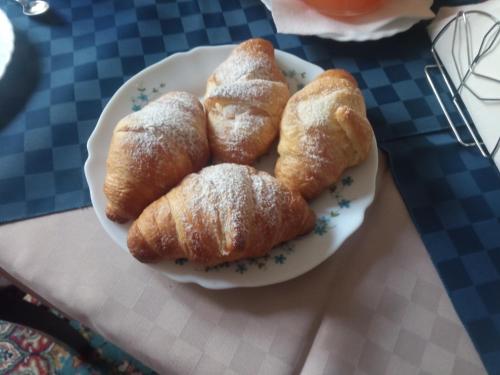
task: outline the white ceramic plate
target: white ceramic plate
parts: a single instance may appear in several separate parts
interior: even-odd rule
[[[343,42],[350,41],[354,41],[359,42],[371,40],[378,40],[383,38],[390,37],[407,30],[420,21],[420,19],[403,17],[389,22],[376,30],[370,32],[366,32],[353,27],[347,33],[347,29],[344,33],[332,33],[316,35],[321,38],[327,39],[331,39]],[[272,0],[261,0],[268,10],[272,12]]]
[[[369,157],[363,164],[347,171],[335,191],[328,191],[312,202],[312,207],[318,216],[316,228],[313,233],[275,248],[268,256],[257,259],[245,260],[222,265],[208,269],[181,261],[165,261],[152,267],[162,271],[171,278],[180,282],[193,282],[207,288],[217,289],[260,286],[281,282],[298,276],[310,270],[321,263],[334,253],[349,235],[353,233],[362,223],[366,208],[373,202],[378,161],[377,147],[373,147]],[[188,52],[175,54],[140,72],[124,84],[113,96],[102,113],[97,125],[88,142],[89,155],[85,165],[85,172],[89,186],[93,205],[99,220],[106,231],[124,251],[128,251],[126,243],[127,233],[130,224],[121,225],[108,220],[105,214],[106,199],[102,189],[105,177],[105,164],[114,126],[125,115],[144,106],[148,101],[163,93],[173,90],[183,90],[191,92],[201,97],[204,92],[206,80],[215,68],[227,57],[234,47],[233,45],[212,47],[199,47]],[[293,90],[301,87],[322,72],[321,68],[290,54],[280,51],[276,51],[277,62],[284,72]],[[273,152],[260,160],[255,167],[272,173],[277,155]]]
[[[14,49],[14,42],[15,38],[12,25],[4,12],[0,8],[0,79],[2,78],[9,63]]]

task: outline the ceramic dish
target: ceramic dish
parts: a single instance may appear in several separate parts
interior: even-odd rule
[[[315,35],[321,38],[335,40],[343,42],[351,41],[362,42],[362,41],[375,40],[393,36],[399,33],[406,31],[422,19],[414,18],[402,17],[389,21],[391,22],[386,23],[374,31],[367,32],[354,26],[348,30],[338,33],[332,33]],[[268,10],[272,12],[272,0],[261,0]],[[427,2],[429,7],[432,5],[432,0],[422,0]]]
[[[362,165],[348,170],[338,184],[312,202],[312,207],[317,215],[316,227],[312,233],[278,247],[265,257],[234,262],[208,268],[183,261],[165,261],[152,266],[176,281],[196,283],[207,288],[217,289],[261,286],[285,281],[305,273],[321,263],[334,253],[340,246],[362,223],[366,208],[373,202],[378,161],[377,147],[373,147],[368,159]],[[98,218],[105,230],[123,250],[128,252],[126,241],[129,224],[121,225],[108,220],[105,214],[106,199],[103,193],[106,160],[114,126],[126,114],[140,109],[149,101],[170,90],[183,90],[191,92],[201,97],[204,92],[207,78],[218,65],[227,58],[234,45],[211,47],[199,47],[188,52],[175,54],[142,71],[127,81],[113,96],[102,113],[97,125],[88,142],[89,156],[85,165],[85,172],[90,190],[92,202]],[[288,53],[276,51],[277,62],[287,77],[292,90],[298,90],[322,72],[321,68]],[[256,167],[272,173],[277,155],[273,152],[257,162]]]
[[[0,79],[2,78],[9,63],[11,59],[14,48],[14,44],[15,38],[12,25],[4,12],[0,8]]]

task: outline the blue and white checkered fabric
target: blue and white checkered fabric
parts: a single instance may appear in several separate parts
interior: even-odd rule
[[[93,3],[89,0],[51,2],[54,13],[40,19],[25,17],[17,4],[7,3],[6,10],[16,29],[16,47],[12,62],[0,84],[0,95],[9,103],[0,110],[0,117],[8,122],[0,125],[0,223],[90,205],[90,200],[82,168],[86,156],[86,142],[106,102],[123,82],[141,70],[173,53],[190,49],[198,45],[235,43],[251,37],[263,37],[272,41],[276,47],[326,67],[343,67],[354,73],[365,95],[370,117],[380,140],[439,129],[444,125],[444,119],[423,77],[423,67],[429,58],[428,41],[421,27],[398,37],[378,42],[359,44],[343,44],[312,37],[301,37],[276,34],[270,14],[260,1],[242,1],[200,2],[190,1],[157,3],[143,0],[102,1]]]
[[[396,182],[411,215],[460,317],[478,350],[488,371],[494,375],[500,372],[500,175],[490,161],[482,157],[478,151],[462,148],[448,132],[419,135],[383,143],[382,148],[388,152]]]
[[[236,43],[251,37],[262,37],[272,41],[276,47],[327,68],[338,67],[351,71],[358,81],[366,99],[369,115],[380,145],[389,153],[394,173],[402,195],[448,290],[458,312],[490,372],[499,373],[500,366],[500,177],[490,162],[474,152],[458,147],[448,134],[444,117],[424,78],[423,67],[431,61],[427,35],[422,24],[392,38],[366,43],[341,43],[317,38],[277,34],[269,13],[259,0],[193,1],[105,0],[94,2],[88,0],[51,0],[52,14],[36,19],[25,17],[16,3],[1,3],[15,27],[16,47],[12,62],[0,84],[0,223],[90,205],[90,200],[83,172],[87,141],[105,104],[120,85],[137,72],[171,54],[201,45]]]

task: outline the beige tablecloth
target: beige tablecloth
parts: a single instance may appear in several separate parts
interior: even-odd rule
[[[383,374],[484,374],[484,368],[453,308],[433,265],[409,217],[386,166],[381,164],[378,193],[363,225],[334,256],[312,271],[294,280],[268,287],[219,291],[206,290],[196,285],[178,284],[134,260],[114,244],[100,226],[91,208],[0,226],[0,268],[66,314],[79,320],[161,373],[170,374]]]

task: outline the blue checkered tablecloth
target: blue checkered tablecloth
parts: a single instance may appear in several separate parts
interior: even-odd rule
[[[380,146],[388,153],[396,182],[418,229],[458,312],[489,372],[500,373],[500,176],[491,163],[476,152],[459,147],[449,135],[445,119],[425,79],[423,67],[430,62],[429,43],[423,23],[404,33],[384,40],[361,43],[341,43],[319,38],[277,34],[270,14],[259,0],[187,1],[111,0],[51,0],[52,14],[31,20],[23,15],[19,6],[13,2],[2,2],[0,6],[5,10],[15,27],[16,45],[12,61],[0,83],[0,223],[91,205],[82,166],[87,156],[86,143],[104,106],[116,90],[129,78],[141,70],[173,53],[204,45],[236,43],[252,37],[262,37],[272,41],[276,47],[327,68],[335,67],[348,69],[356,77],[366,99],[368,113]]]
[[[490,160],[483,158],[478,151],[460,147],[449,132],[436,132],[385,142],[381,146],[388,154],[393,175],[411,216],[418,230],[459,316],[472,339],[489,373],[500,375],[500,175]]]

